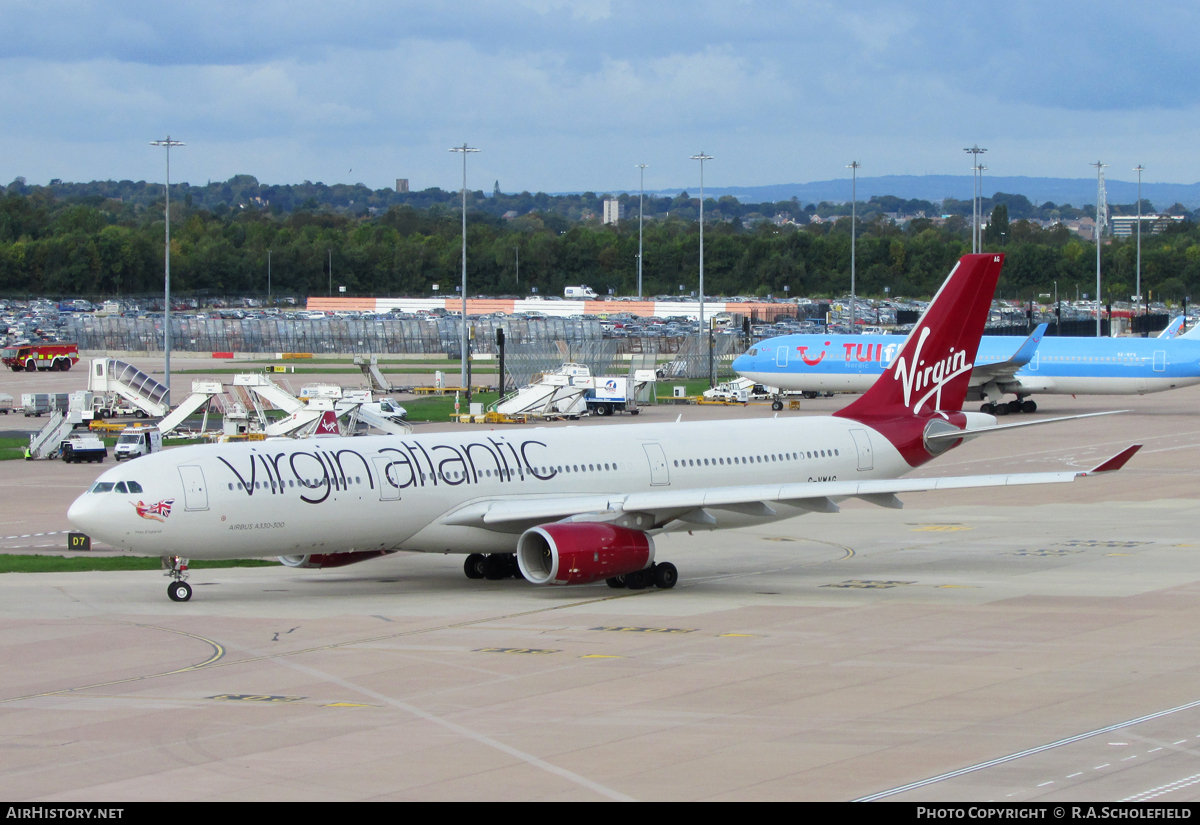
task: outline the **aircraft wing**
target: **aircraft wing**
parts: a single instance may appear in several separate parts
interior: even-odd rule
[[[995,381],[1002,383],[1013,379],[1017,371],[1029,363],[1032,359],[1048,327],[1048,323],[1043,323],[1038,325],[1009,359],[992,364],[975,365],[972,370],[971,381],[972,385],[980,385]]]
[[[802,511],[835,513],[839,509],[832,499],[859,498],[884,507],[901,508],[897,493],[1074,482],[1078,478],[1120,469],[1142,445],[1134,445],[1090,470],[926,478],[820,482],[650,491],[625,494],[569,496],[532,499],[503,499],[475,502],[442,518],[442,523],[509,532],[549,521],[566,520],[613,520],[628,516],[629,525],[647,530],[663,528],[675,521],[702,527],[717,524],[709,510],[725,510],[752,516],[772,517],[779,513],[773,506],[781,505]]]

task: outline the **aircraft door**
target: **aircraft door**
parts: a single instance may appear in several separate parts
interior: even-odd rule
[[[776,367],[786,368],[788,363],[788,347],[784,346],[777,347],[776,360]]]
[[[866,430],[858,429],[852,429],[850,431],[856,446],[858,457],[858,471],[873,470],[873,456],[872,447],[869,435]]]
[[[189,511],[200,511],[209,509],[206,484],[200,465],[183,465],[177,469],[184,487],[185,509]]]
[[[655,443],[643,444],[649,464],[651,473],[651,485],[656,486],[670,485],[667,463],[664,452],[659,444]]]
[[[1153,370],[1156,372],[1164,372],[1166,367],[1166,351],[1159,350],[1154,352],[1153,357]]]
[[[373,456],[372,460],[376,473],[380,496],[380,500],[400,500],[400,489],[395,476],[394,463],[388,456]]]

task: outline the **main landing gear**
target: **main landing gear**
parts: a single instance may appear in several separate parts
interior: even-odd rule
[[[469,554],[464,563],[464,573],[470,579],[477,579],[500,580],[510,577],[520,579],[524,578],[519,568],[515,554],[509,553],[499,553],[495,554]]]
[[[653,563],[650,568],[611,578],[605,580],[608,586],[615,589],[626,588],[633,590],[642,590],[652,585],[664,590],[673,588],[678,580],[678,570],[672,563]]]
[[[162,561],[165,571],[164,575],[173,579],[168,587],[168,596],[172,601],[181,602],[189,601],[192,595],[192,588],[185,580],[188,575],[188,559],[177,556],[164,556]]]
[[[985,403],[980,407],[980,412],[999,416],[1003,416],[1012,413],[1032,413],[1037,411],[1037,403],[1031,399],[1021,399],[1019,398],[1009,402],[997,404]]]

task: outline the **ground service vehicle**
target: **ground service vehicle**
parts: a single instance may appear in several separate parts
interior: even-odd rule
[[[0,393],[0,414],[4,414],[7,415],[13,408],[13,398],[11,395]]]
[[[156,427],[137,427],[135,428],[126,428],[118,437],[114,452],[114,459],[119,462],[124,459],[130,459],[162,450],[162,432]]]
[[[92,435],[72,435],[71,437],[63,441],[60,448],[62,460],[67,463],[92,462],[101,463],[108,456],[107,448],[101,439]]]
[[[68,371],[79,359],[77,344],[25,344],[3,349],[2,354],[3,363],[15,372],[22,371],[30,372],[55,370],[60,371]]]
[[[635,415],[640,412],[630,397],[630,380],[626,377],[620,376],[596,377],[594,388],[588,391],[585,397],[587,411],[595,415],[607,416],[619,411],[627,411]]]

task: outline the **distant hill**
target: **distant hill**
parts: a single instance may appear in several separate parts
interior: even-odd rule
[[[860,176],[857,181],[857,197],[864,201],[873,196],[893,195],[900,198],[939,201],[947,197],[968,201],[972,197],[973,183],[971,176],[935,175],[890,175],[873,177]],[[1051,201],[1059,205],[1069,203],[1076,207],[1096,203],[1096,178],[1059,178],[1012,176],[994,176],[984,173],[983,192],[989,197],[996,192],[1025,195],[1035,205]],[[705,187],[705,197],[733,196],[744,202],[777,202],[795,197],[805,203],[850,201],[851,181],[846,178],[805,183],[742,187]],[[1188,184],[1153,183],[1143,182],[1142,196],[1160,209],[1165,209],[1178,202],[1192,210],[1200,206],[1200,183]],[[1137,181],[1106,180],[1108,203],[1135,203],[1137,199]],[[655,191],[658,195],[675,195],[681,188]],[[698,195],[698,186],[684,187],[693,196]]]

